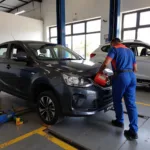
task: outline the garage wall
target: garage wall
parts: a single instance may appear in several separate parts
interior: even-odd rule
[[[103,19],[108,20],[109,18],[109,0],[105,0],[105,3],[104,0],[66,0],[66,23],[88,19],[97,17],[101,17],[103,21]],[[44,22],[44,39],[47,40],[48,40],[48,27],[55,25],[56,25],[56,0],[43,0],[42,7],[42,14]],[[104,43],[104,35],[107,34],[108,34],[108,23],[109,22],[105,23],[102,21],[101,42],[102,43]]]
[[[97,17],[101,17],[103,19],[108,21],[104,23],[102,20],[101,39],[101,43],[104,43],[104,35],[107,34],[108,34],[109,16],[109,1],[111,0],[66,0],[66,23],[88,19]],[[44,21],[44,40],[48,40],[48,27],[56,25],[56,0],[43,0],[42,4],[35,2],[34,5],[31,3],[19,9],[20,10],[26,10],[27,12],[21,15],[33,18],[40,19]],[[148,7],[150,7],[150,0],[122,0],[121,3],[121,12],[131,11]],[[41,9],[40,7],[41,4]]]
[[[38,20],[33,19],[25,17],[19,16],[14,15],[2,12],[0,12],[0,19],[1,17],[0,26],[0,43],[11,40],[43,40],[43,22]]]
[[[122,0],[121,9],[122,12],[136,10],[136,9],[140,9],[148,7],[150,7],[150,0]]]

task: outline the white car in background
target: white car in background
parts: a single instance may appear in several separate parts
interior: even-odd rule
[[[136,73],[137,79],[139,85],[149,85],[150,87],[150,45],[141,41],[135,40],[133,41],[123,41],[122,43],[128,47],[133,51],[136,56],[137,63],[138,67],[138,73]],[[103,62],[110,48],[110,44],[105,44],[96,49],[90,56],[90,60],[94,62]],[[110,65],[109,67],[111,67]]]

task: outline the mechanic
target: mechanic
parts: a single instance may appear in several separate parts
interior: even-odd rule
[[[135,101],[136,99],[136,77],[134,72],[137,72],[137,68],[136,59],[134,54],[131,50],[121,43],[120,39],[116,38],[114,38],[111,42],[111,48],[106,58],[99,71],[101,74],[105,68],[106,68],[111,62],[114,73],[112,90],[113,94],[114,107],[116,115],[116,120],[112,120],[112,125],[119,127],[124,128],[124,119],[123,112],[122,99],[124,96],[124,99],[128,114],[130,123],[129,128],[129,130],[124,130],[124,134],[127,139],[133,140],[138,138],[138,133],[137,135],[138,129],[138,117],[136,105]]]

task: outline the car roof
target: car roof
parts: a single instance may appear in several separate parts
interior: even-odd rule
[[[124,40],[120,42],[124,44],[125,43],[133,43],[144,44],[150,46],[150,44],[144,42],[139,40]],[[110,42],[109,41],[108,43],[101,45],[101,47],[105,46],[110,45]]]
[[[12,41],[8,41],[0,44],[5,44],[17,42],[15,43],[25,43],[23,44],[31,43],[35,43],[48,44],[57,45],[55,43],[51,43],[43,41],[39,41],[25,40],[16,40]]]
[[[121,42],[124,43],[138,43],[141,44],[139,43],[144,44],[149,45],[149,44],[139,40],[125,40]]]

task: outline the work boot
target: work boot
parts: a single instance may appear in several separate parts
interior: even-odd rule
[[[125,130],[124,133],[125,137],[129,140],[133,140],[138,139],[138,134],[133,132],[134,131],[129,130]]]
[[[112,125],[117,127],[124,128],[124,124],[120,122],[119,122],[116,120],[112,120]]]

